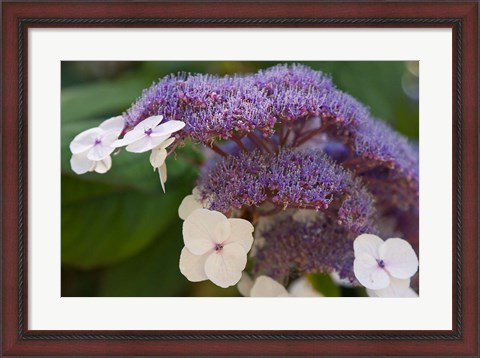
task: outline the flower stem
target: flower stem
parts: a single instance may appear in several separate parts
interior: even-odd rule
[[[236,136],[232,136],[232,138],[231,139],[237,144],[240,149],[244,151],[248,151],[244,144],[242,142],[240,138]]]
[[[210,146],[210,150],[211,149],[218,154],[224,157],[226,157],[229,155],[219,147],[216,145],[212,143]]]
[[[262,148],[266,151],[266,152],[271,153],[271,151],[262,140],[258,138],[255,134],[256,133],[250,133],[249,132],[248,137],[257,147]]]

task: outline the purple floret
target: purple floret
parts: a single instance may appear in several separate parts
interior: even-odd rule
[[[349,166],[353,170],[364,180],[368,187],[377,198],[381,206],[386,210],[393,208],[399,208],[405,211],[418,209],[419,188],[418,151],[409,143],[407,139],[391,129],[388,125],[380,121],[367,118],[357,125],[352,145],[354,154],[354,164]]]
[[[315,272],[325,273],[338,272],[341,278],[346,278],[355,283],[355,278],[352,270],[354,257],[353,242],[357,234],[338,224],[321,213],[317,213],[314,219],[307,222],[295,220],[295,210],[290,210],[276,218],[270,218],[271,225],[264,225],[257,234],[258,240],[264,240],[264,244],[256,250],[253,271],[255,275],[266,275],[285,283],[303,274]]]
[[[338,223],[359,234],[371,229],[375,217],[374,200],[359,180],[354,179],[349,172],[333,162],[323,151],[311,149],[303,150],[286,149],[275,155],[268,155],[257,150],[250,152],[243,152],[236,156],[229,156],[216,164],[201,177],[198,183],[198,187],[203,198],[210,203],[210,209],[220,211],[227,214],[244,207],[256,207],[266,203],[272,204],[280,210],[288,208],[303,208],[322,211],[335,218]]]
[[[351,97],[335,88],[328,76],[301,65],[279,65],[252,75],[238,76],[187,75],[183,73],[176,76],[171,75],[164,78],[144,91],[142,95],[123,116],[130,128],[151,115],[163,115],[166,121],[174,119],[184,121],[186,125],[180,136],[187,137],[207,144],[212,140],[222,138],[227,139],[235,135],[243,136],[255,130],[260,131],[265,136],[273,136],[275,124],[281,121],[296,122],[296,126],[302,126],[305,119],[321,117],[324,125],[333,123],[341,128],[340,133],[344,135],[348,134],[347,126],[362,120],[363,116],[368,116],[368,110]]]

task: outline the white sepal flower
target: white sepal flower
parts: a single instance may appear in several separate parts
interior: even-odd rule
[[[183,237],[185,245],[180,257],[180,270],[187,279],[193,282],[202,281],[208,279],[218,286],[225,288],[236,284],[240,279],[247,262],[247,254],[253,242],[252,234],[254,229],[251,223],[242,219],[229,219],[219,212],[205,209],[197,209],[187,217],[183,225]]]
[[[409,286],[406,290],[399,293],[395,291],[395,294],[391,294],[379,293],[379,291],[385,291],[383,290],[371,290],[367,288],[367,294],[371,297],[389,298],[393,297],[398,298],[417,298],[418,294],[410,287]]]
[[[112,164],[112,160],[110,156],[108,156],[105,158],[97,161],[93,161],[87,158],[87,152],[77,154],[73,154],[70,161],[71,167],[73,171],[77,174],[83,174],[87,172],[91,172],[94,171],[98,173],[103,174],[110,170]]]
[[[241,295],[246,297],[250,296],[250,292],[254,282],[253,281],[249,275],[245,272],[243,272],[241,278],[237,284],[237,288],[239,292]]]
[[[395,238],[387,239],[385,242],[377,236],[369,234],[362,234],[354,240],[354,251],[355,255],[354,266],[354,272],[356,277],[361,284],[367,288],[373,290],[380,290],[385,289],[392,285],[391,290],[396,292],[401,285],[406,286],[404,280],[409,280],[417,272],[418,266],[418,259],[411,245],[406,240]]]
[[[175,138],[171,137],[162,142],[156,147],[152,149],[152,152],[150,156],[150,162],[152,166],[154,171],[158,169],[159,175],[160,180],[163,191],[165,192],[165,183],[167,180],[167,169],[165,161],[167,157],[167,152],[166,148],[172,144],[175,140]]]
[[[99,126],[102,129],[107,132],[113,131],[114,132],[118,133],[117,136],[121,133],[125,126],[125,121],[123,117],[124,116],[115,116],[117,117],[112,117],[102,122]]]
[[[301,297],[323,297],[323,295],[317,291],[316,291],[307,277],[300,277],[292,282],[289,286],[288,290],[289,292],[292,296]]]
[[[162,124],[163,116],[152,116],[147,118],[136,125],[131,131],[127,132],[123,138],[114,143],[114,147],[119,147],[126,146],[126,150],[130,152],[137,153],[145,152],[157,147],[174,133],[180,130],[185,126],[184,122],[176,120],[171,120]]]
[[[262,275],[262,276],[257,277],[250,291],[250,297],[287,297],[291,296],[285,287],[273,279],[267,276]]]
[[[99,173],[104,173],[111,168],[111,153],[116,149],[112,145],[118,138],[124,126],[124,121],[122,116],[116,116],[105,121],[98,127],[88,129],[82,132],[75,137],[70,144],[70,149],[72,153],[71,164],[72,170],[77,174],[83,174],[90,171],[95,171]]]
[[[194,210],[204,208],[199,191],[196,186],[192,191],[192,195],[187,195],[182,201],[179,207],[178,212],[179,217],[183,220],[185,220]]]
[[[293,281],[290,285],[288,290],[282,285],[270,277],[263,275],[256,278],[254,283],[247,273],[243,273],[241,279],[237,284],[237,288],[242,295],[248,297],[323,297],[320,293],[316,291],[306,277],[301,277]]]
[[[366,289],[367,293],[370,297],[393,298],[411,298],[418,297],[418,295],[410,286],[410,279],[406,279],[404,280],[392,278],[391,283],[388,287],[384,289],[376,290]]]

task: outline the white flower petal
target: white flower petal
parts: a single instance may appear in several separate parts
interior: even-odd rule
[[[385,262],[385,268],[391,276],[401,279],[406,279],[412,277],[416,272],[418,268],[418,260],[414,250],[406,240],[396,238],[392,238],[385,241],[386,242],[379,247],[379,257]]]
[[[217,225],[221,222],[228,222],[227,218],[220,212],[203,209],[197,209],[187,217],[183,224],[183,237],[185,245],[192,254],[200,255],[214,249],[216,243],[215,238]]]
[[[207,253],[203,255],[195,255],[190,252],[185,246],[181,252],[179,266],[181,272],[188,280],[192,282],[196,282],[203,281],[208,279],[205,273],[205,262],[210,253]]]
[[[381,289],[375,290],[375,295],[378,297],[404,297],[404,295],[409,288],[410,284],[410,279],[397,279],[391,276],[390,281],[390,285],[383,289]]]
[[[194,210],[203,208],[202,203],[196,200],[194,196],[195,195],[187,195],[182,201],[179,207],[178,212],[179,217],[183,220],[185,220]]]
[[[205,263],[205,272],[208,278],[215,284],[223,288],[224,288],[234,285],[239,282],[242,272],[247,264],[247,256],[242,246],[234,243],[225,246],[221,249],[209,255]]]
[[[354,259],[354,273],[356,277],[361,284],[367,288],[374,289],[381,289],[385,288],[389,285],[390,281],[389,276],[386,271],[379,266],[375,258],[368,254],[369,253],[364,252]]]
[[[103,174],[107,172],[111,168],[112,164],[112,160],[110,156],[107,156],[107,157],[99,161],[95,161],[92,170],[98,173]]]
[[[161,148],[165,149],[169,146],[176,140],[175,137],[171,137],[167,139],[160,144],[157,148]]]
[[[142,130],[137,130],[133,129],[125,134],[123,138],[115,141],[113,144],[114,147],[120,147],[128,145],[136,141],[137,141],[146,136],[145,132]]]
[[[105,131],[109,131],[118,132],[117,137],[119,133],[120,134],[123,129],[125,125],[125,121],[122,116],[118,116],[105,120],[105,121],[101,123],[99,127]]]
[[[115,149],[115,146],[113,145],[118,139],[118,137],[119,133],[114,131],[108,131],[103,134],[101,140],[101,144],[104,146],[110,147],[114,149]]]
[[[152,129],[159,125],[162,121],[164,116],[160,115],[158,116],[152,116],[145,119],[136,125],[134,129],[137,130],[137,129],[142,131],[143,133],[147,130]]]
[[[126,148],[127,151],[135,153],[140,153],[145,152],[151,150],[156,147],[160,144],[166,139],[167,139],[167,136],[158,137],[154,137],[146,135],[139,139],[129,144]]]
[[[382,239],[375,235],[367,234],[362,234],[355,239],[354,244],[354,251],[356,257],[362,253],[367,253],[374,258],[378,258],[378,249],[384,242]]]
[[[257,278],[250,292],[250,297],[277,297],[281,296],[284,297],[289,296],[289,294],[285,287],[276,281],[271,278],[263,275],[258,277]]]
[[[245,272],[243,272],[240,280],[237,285],[237,288],[241,295],[245,297],[249,297],[250,295],[251,288],[253,287],[253,282],[250,276]]]
[[[160,148],[153,148],[150,157],[150,162],[153,168],[157,168],[161,167],[164,163],[166,158],[167,158],[167,152],[164,148],[158,147]]]
[[[231,231],[228,240],[224,243],[228,244],[231,243],[236,243],[241,245],[247,253],[250,251],[253,241],[253,237],[252,232],[253,234],[254,229],[253,225],[248,221],[243,219],[233,218],[228,219],[230,225]]]
[[[102,160],[109,156],[115,149],[115,148],[109,146],[105,146],[100,143],[95,145],[87,152],[87,158],[91,160],[96,161]]]
[[[94,164],[94,162],[88,159],[86,153],[81,153],[79,154],[73,154],[70,161],[71,167],[73,171],[77,174],[83,174],[88,172],[93,168]]]
[[[230,237],[231,233],[231,225],[228,219],[226,221],[221,220],[223,221],[218,222],[215,228],[214,240],[216,244],[221,244],[225,245],[230,244],[227,239]]]
[[[163,192],[165,193],[165,184],[167,180],[167,167],[165,163],[163,165],[159,167],[159,177],[161,184]]]
[[[74,154],[78,154],[86,151],[93,147],[95,143],[95,140],[103,134],[103,130],[97,127],[91,128],[78,134],[72,141],[70,144],[70,151]]]
[[[162,136],[166,135],[170,136],[171,134],[176,132],[180,130],[185,127],[185,123],[181,121],[175,120],[171,120],[169,121],[164,123],[152,129],[152,131],[151,135],[155,137],[158,136]]]
[[[302,277],[297,279],[291,283],[288,290],[291,295],[298,297],[323,297],[323,295],[319,293],[319,292],[315,290],[309,280],[305,277]]]

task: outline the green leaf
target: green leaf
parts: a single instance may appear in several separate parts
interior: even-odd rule
[[[83,268],[89,268],[107,265],[118,262],[136,254],[148,245],[157,235],[179,219],[177,209],[183,197],[191,191],[191,187],[179,182],[178,186],[164,194],[145,193],[127,188],[110,186],[98,183],[92,183],[62,175],[62,202],[61,233],[62,241],[61,250],[62,264]]]
[[[151,245],[135,256],[105,270],[100,283],[100,296],[111,297],[169,297],[173,296],[216,297],[230,297],[239,295],[236,287],[232,286],[226,289],[219,287],[209,281],[191,283],[180,273],[179,266],[180,253],[184,245],[181,233],[182,229],[180,223],[176,222],[173,226],[159,235]]]
[[[326,297],[336,297],[340,296],[340,290],[338,286],[334,282],[328,274],[313,273],[306,276],[311,283],[315,290],[316,290],[322,294]]]
[[[140,253],[133,257],[119,264],[106,269],[102,278],[102,283],[99,295],[102,296],[115,297],[119,296],[128,297],[180,296],[187,287],[189,283],[179,270],[179,259],[181,250],[183,246],[183,242],[181,234],[181,226],[179,222],[167,230],[158,235],[155,241]]]
[[[89,83],[63,89],[61,97],[61,116],[62,124],[88,118],[101,118],[105,119],[115,113],[120,114],[124,111],[140,96],[143,89],[147,87],[152,83],[152,79],[136,76],[125,76],[118,80],[104,80],[92,83]]]

